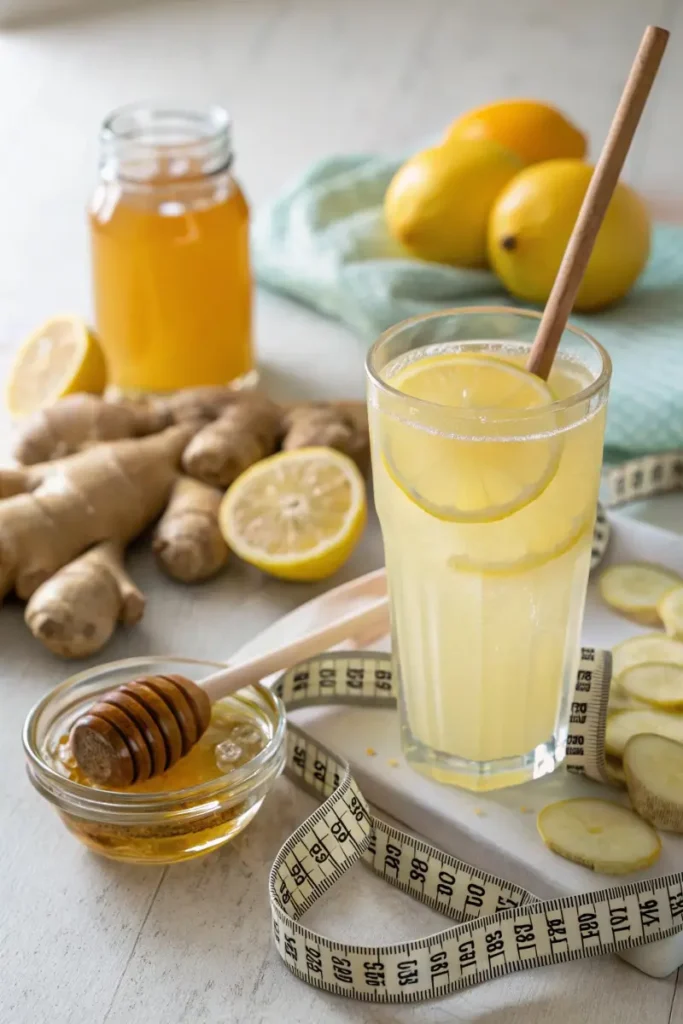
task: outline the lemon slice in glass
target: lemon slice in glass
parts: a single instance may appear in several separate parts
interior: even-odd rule
[[[330,448],[320,447],[285,451],[258,462],[239,477],[228,490],[220,507],[219,521],[225,541],[240,558],[274,576],[290,580],[314,581],[327,578],[344,564],[360,539],[366,520],[367,511],[364,481],[355,463],[346,456]]]
[[[97,338],[80,317],[64,316],[48,320],[25,341],[15,356],[6,389],[6,401],[10,414],[17,419],[25,417],[69,394],[80,392],[102,394],[107,384],[107,376],[105,359]]]
[[[546,383],[520,367],[490,354],[451,353],[425,357],[402,369],[388,379],[392,387],[406,395],[445,408],[441,421],[447,423],[450,409],[458,432],[439,432],[434,425],[421,429],[410,423],[387,418],[384,429],[383,450],[385,465],[393,480],[414,503],[439,519],[462,523],[484,523],[504,519],[528,505],[542,493],[556,474],[561,450],[561,439],[552,433],[555,422],[550,406],[554,398]],[[532,426],[515,424],[527,410],[540,410]],[[431,423],[438,423],[438,409]]]

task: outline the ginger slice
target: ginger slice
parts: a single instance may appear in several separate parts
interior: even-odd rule
[[[651,705],[632,696],[624,691],[618,683],[612,682],[610,689],[608,704],[608,713],[624,710],[641,709],[649,709]]]
[[[683,665],[683,644],[661,633],[650,633],[642,635],[631,637],[616,645],[612,650],[613,662],[612,666],[613,680],[618,680],[621,674],[630,666],[649,662],[666,662]]]
[[[658,602],[657,611],[668,636],[678,641],[683,641],[683,585],[666,593]]]
[[[658,859],[662,847],[659,838],[652,827],[631,810],[615,802],[592,798],[578,798],[553,803],[542,809],[538,816],[537,827],[546,846],[560,856],[594,870],[608,874],[620,875],[648,867]]]
[[[622,762],[618,758],[607,756],[605,763],[606,773],[611,783],[622,788],[626,786],[626,777]]]
[[[681,578],[671,571],[653,564],[636,562],[610,566],[600,575],[599,586],[600,594],[605,603],[621,614],[643,625],[659,625],[661,620],[657,609],[660,601],[668,592],[683,585]]]
[[[661,662],[649,662],[629,667],[622,672],[619,679],[619,687],[626,697],[653,707],[666,710],[683,710],[683,665]]]
[[[614,757],[623,757],[625,747],[632,737],[640,734],[649,733],[666,737],[683,743],[683,716],[653,709],[637,709],[617,711],[608,716],[605,737],[605,748],[607,753]]]
[[[626,746],[623,761],[629,795],[634,808],[642,818],[662,830],[683,833],[683,744],[658,735],[644,734],[633,737]]]

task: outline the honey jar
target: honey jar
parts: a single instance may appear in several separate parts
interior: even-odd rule
[[[72,758],[68,742],[71,725],[106,691],[142,675],[181,675],[197,681],[221,665],[185,659],[148,658],[124,660],[96,667],[69,678],[44,697],[28,715],[23,733],[29,778],[38,792],[54,805],[67,828],[92,851],[117,860],[145,864],[172,863],[198,857],[231,841],[249,822],[258,811],[269,788],[285,764],[285,713],[282,704],[267,688],[257,684],[214,704],[210,726],[192,751],[159,777],[120,790],[95,787],[83,776]]]
[[[249,213],[246,199],[234,175],[230,117],[221,107],[197,111],[133,105],[116,111],[104,121],[100,135],[100,179],[89,208],[93,284],[97,331],[106,355],[110,384],[122,393],[163,392],[190,386],[252,383],[255,379],[251,332],[252,286],[249,259]]]

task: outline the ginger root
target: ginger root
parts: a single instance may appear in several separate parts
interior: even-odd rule
[[[328,446],[346,454],[356,462],[362,473],[368,472],[370,456],[369,433],[365,403],[349,401],[300,403],[290,408],[284,416],[284,436],[281,447],[285,450],[311,446]]]
[[[207,484],[225,489],[247,468],[275,451],[281,434],[281,408],[264,396],[246,392],[242,397],[228,405],[218,418],[201,429],[186,446],[182,461],[183,470],[189,475]]]
[[[24,618],[34,636],[53,652],[66,657],[81,657],[98,651],[112,635],[118,621],[135,623],[143,613],[144,599],[122,568],[125,545],[167,509],[156,527],[153,544],[159,566],[174,579],[190,583],[210,578],[224,566],[230,555],[218,527],[218,510],[224,489],[242,472],[280,447],[330,446],[352,457],[364,472],[369,464],[368,422],[363,402],[298,403],[286,409],[259,393],[222,387],[204,387],[139,400],[102,398],[81,393],[62,399],[30,420],[24,428],[15,452],[22,466],[0,471],[0,601],[12,590],[28,603]]]
[[[240,392],[228,386],[206,386],[184,389],[156,400],[157,407],[163,410],[171,423],[196,422],[209,422],[220,416],[227,407],[236,402],[261,397],[252,392]]]
[[[170,577],[185,583],[192,583],[205,580],[216,574],[226,563],[229,553],[218,524],[218,512],[222,497],[222,491],[189,477],[180,476],[174,486],[168,506],[156,528],[153,543],[153,549],[160,565]]]
[[[85,657],[98,651],[107,643],[119,621],[127,625],[135,624],[142,618],[145,605],[144,597],[123,569],[123,551],[120,545],[107,541],[94,547],[62,568],[36,590],[26,606],[25,621],[34,636],[54,653],[63,657]]]
[[[115,541],[124,546],[161,512],[166,503],[175,479],[177,465],[192,429],[187,426],[177,426],[150,437],[104,443],[57,461],[34,467],[23,476],[24,493],[15,493],[0,503],[0,600],[13,588],[20,598],[27,599],[59,569],[94,544],[107,540]],[[16,487],[16,470],[0,473],[0,494],[9,478]]]
[[[160,406],[126,400],[107,400],[93,395],[78,393],[63,398],[29,418],[22,430],[13,454],[19,463],[29,465],[54,460],[76,452],[89,444],[143,436],[158,432],[171,423],[169,413]]]
[[[83,393],[73,394],[61,399],[30,417],[21,430],[14,452],[16,460],[26,466],[65,457],[95,443],[145,436],[160,431],[173,424],[189,422],[207,423],[216,418],[240,394],[227,386],[191,388],[161,398],[153,397],[143,399],[105,398]]]

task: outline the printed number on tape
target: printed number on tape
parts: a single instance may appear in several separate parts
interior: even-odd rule
[[[683,872],[550,901],[539,901],[523,888],[484,872],[386,824],[371,813],[346,761],[289,723],[286,773],[300,786],[324,801],[283,845],[272,868],[269,883],[274,940],[285,963],[296,976],[318,988],[357,999],[376,1002],[412,1002],[435,998],[513,971],[612,952],[666,938],[683,929]],[[458,923],[424,939],[383,946],[354,946],[331,940],[306,928],[300,918],[349,868],[361,860],[386,881]],[[280,678],[274,689],[289,711],[310,705],[339,704],[392,708],[396,705],[390,654],[341,652],[319,656],[295,667]],[[610,676],[610,654],[583,648],[570,715],[567,764],[569,770],[605,782],[604,731]]]
[[[373,817],[346,761],[289,723],[286,770],[289,777],[324,802],[284,843],[272,868],[269,883],[274,940],[281,956],[294,975],[319,988],[365,1001],[406,1003],[436,998],[498,976],[528,968],[614,952],[665,939],[683,930],[683,872],[543,902],[521,887],[481,871]],[[330,940],[306,928],[300,918],[349,868],[361,860],[386,881],[458,923],[426,938],[385,946],[354,946]],[[288,710],[329,703],[395,708],[396,701],[390,655],[374,653],[342,653],[319,656],[285,673],[274,687]],[[566,760],[567,771],[609,783],[605,768],[604,739],[612,656],[594,649],[582,649],[571,708]],[[683,452],[638,458],[606,472],[604,506],[609,508],[683,487]],[[591,569],[600,565],[610,540],[610,525],[603,508],[599,505],[592,546]]]

